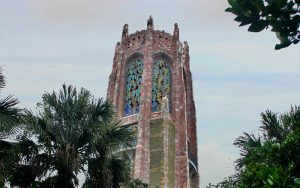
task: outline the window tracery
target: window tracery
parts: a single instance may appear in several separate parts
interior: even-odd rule
[[[170,65],[166,62],[163,60],[158,60],[154,62],[152,76],[152,112],[160,111],[161,109],[161,105],[162,99],[165,95],[170,101],[170,90],[171,72]]]
[[[140,110],[140,93],[141,87],[140,89],[142,79],[143,67],[143,62],[141,59],[137,59],[132,62],[129,65],[127,69],[126,81],[125,96],[124,115],[126,116],[138,113]]]

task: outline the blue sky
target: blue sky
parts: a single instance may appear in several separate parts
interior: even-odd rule
[[[172,33],[175,21],[179,25],[181,41],[188,41],[190,46],[191,68],[193,76],[194,97],[196,102],[199,152],[199,161],[201,177],[201,188],[210,182],[218,182],[224,177],[233,173],[233,162],[238,156],[238,150],[232,146],[234,139],[246,131],[248,132],[257,130],[260,124],[259,114],[267,109],[277,112],[287,111],[291,105],[299,104],[300,97],[299,76],[300,69],[299,56],[299,46],[294,46],[278,51],[274,51],[274,46],[277,41],[275,34],[267,31],[256,34],[247,32],[247,27],[239,28],[237,23],[233,21],[233,16],[223,11],[227,6],[226,0],[166,0],[162,1],[154,0],[150,1],[142,0],[113,0],[109,1],[93,0],[2,0],[0,8],[0,63],[7,78],[7,87],[2,91],[1,96],[13,94],[19,98],[21,102],[20,106],[34,109],[37,102],[41,101],[41,97],[44,92],[59,89],[63,83],[73,84],[79,87],[83,86],[88,89],[96,96],[105,98],[109,75],[112,67],[115,44],[120,40],[123,24],[129,23],[129,33],[146,28],[146,21],[151,14],[154,19],[154,28]]]

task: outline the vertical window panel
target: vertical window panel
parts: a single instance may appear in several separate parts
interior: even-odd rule
[[[162,99],[164,96],[168,97],[168,98],[170,102],[170,95],[171,83],[170,85],[171,79],[171,72],[170,65],[166,62],[163,60],[158,60],[154,62],[152,76],[152,112],[160,111],[161,109],[161,103]]]
[[[140,95],[142,78],[143,68],[143,61],[139,59],[135,60],[129,64],[127,71],[126,80],[125,96],[124,115],[126,116],[138,113],[140,110]]]

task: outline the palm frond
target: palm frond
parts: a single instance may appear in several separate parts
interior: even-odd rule
[[[267,110],[265,113],[261,113],[262,121],[262,126],[260,127],[264,132],[268,138],[269,139],[271,139],[279,141],[283,139],[284,134],[284,129],[281,124],[276,113],[270,112],[272,111]]]
[[[286,132],[287,133],[293,131],[297,130],[295,129],[300,129],[300,106],[291,106],[291,110],[290,111],[286,113],[281,115],[280,118],[281,121],[284,127],[284,129]]]
[[[5,78],[3,74],[2,73],[2,69],[0,66],[0,89],[4,88],[6,83],[5,82]]]
[[[94,144],[97,151],[100,155],[105,155],[109,156],[112,155],[117,152],[121,149],[123,149],[134,146],[133,145],[135,140],[136,133],[130,129],[130,125],[122,125],[119,122],[115,123],[111,123],[103,126],[99,131],[99,133],[98,137],[95,137],[95,139]]]
[[[241,158],[237,159],[235,162],[236,166],[236,170],[238,170],[238,171],[244,167],[245,165],[245,159],[256,149],[262,146],[261,138],[259,136],[257,137],[254,136],[254,134],[249,134],[245,132],[244,132],[242,136],[239,137],[235,140],[234,145],[240,149],[240,152]]]
[[[114,188],[118,188],[126,182],[128,182],[129,179],[130,181],[130,166],[129,162],[123,159],[115,157],[113,157],[110,162],[110,164],[108,168],[111,169],[112,179],[112,187]]]
[[[8,175],[16,166],[16,161],[18,148],[16,144],[8,141],[6,140],[1,140],[0,138],[0,177],[8,177]]]
[[[12,94],[4,99],[1,99],[0,102],[0,138],[4,138],[5,137],[14,134],[16,131],[17,133],[18,128],[16,127],[19,122],[20,115],[20,111],[21,111],[19,108],[15,107],[19,102],[17,99],[13,98]]]

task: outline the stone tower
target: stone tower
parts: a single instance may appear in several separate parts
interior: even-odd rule
[[[121,43],[119,41],[116,46],[112,71],[109,78],[109,83],[107,95],[107,99],[111,101],[115,107],[116,112],[122,123],[131,125],[137,132],[137,138],[136,147],[126,150],[125,155],[132,161],[132,174],[133,178],[142,180],[154,188],[158,187],[173,188],[199,187],[199,180],[197,156],[196,121],[196,116],[193,96],[192,79],[189,63],[189,47],[187,42],[181,43],[179,39],[179,28],[175,22],[173,35],[169,34],[164,31],[154,30],[153,18],[150,17],[147,22],[147,29],[130,34],[126,23],[123,28]]]

